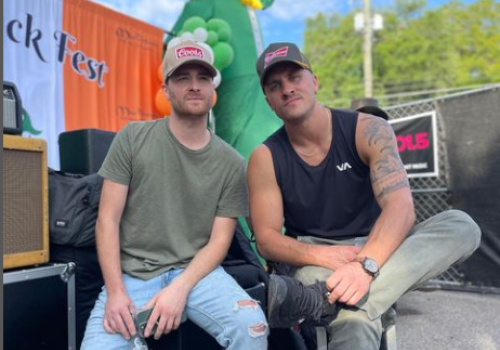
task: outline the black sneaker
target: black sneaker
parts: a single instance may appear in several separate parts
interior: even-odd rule
[[[270,328],[289,328],[303,323],[317,325],[327,325],[332,318],[336,310],[335,304],[330,304],[327,300],[328,291],[325,282],[317,282],[309,286],[305,286],[297,280],[287,276],[271,275],[269,280],[268,301],[268,320]]]

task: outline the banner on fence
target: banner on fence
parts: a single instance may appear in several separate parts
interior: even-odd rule
[[[389,121],[395,132],[396,136],[399,153],[409,177],[431,177],[438,176],[439,172],[437,148],[437,138],[436,115],[435,111],[425,113]]]

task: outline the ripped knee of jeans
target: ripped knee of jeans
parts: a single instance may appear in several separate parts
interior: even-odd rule
[[[268,327],[267,323],[261,321],[253,325],[249,326],[248,331],[249,335],[254,338],[259,337],[266,336],[267,334]],[[258,311],[260,312],[260,306],[259,302],[253,299],[244,299],[236,302],[235,311],[242,309],[246,309]]]
[[[259,304],[256,300],[251,299],[247,299],[245,300],[241,300],[237,301],[236,306],[236,308],[237,310],[243,308],[257,309],[260,305]]]
[[[249,327],[248,331],[250,336],[252,337],[256,337],[265,336],[267,333],[267,324],[261,322],[259,323],[258,323]]]

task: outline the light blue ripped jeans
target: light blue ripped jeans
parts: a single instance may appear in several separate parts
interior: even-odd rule
[[[457,210],[449,210],[438,214],[416,225],[410,232],[406,239],[380,270],[380,275],[371,283],[369,293],[354,307],[341,306],[338,315],[330,324],[329,331],[330,336],[328,350],[379,350],[382,334],[381,315],[387,310],[405,293],[418,287],[430,279],[437,276],[449,268],[452,264],[464,261],[477,249],[480,243],[481,232],[476,223],[464,212]],[[300,280],[306,285],[313,284],[316,280],[325,281],[334,272],[325,268],[314,266],[306,266],[292,270],[290,275]],[[352,245],[362,246],[368,238],[358,238],[349,240],[337,241],[311,237],[299,237],[302,242],[321,244]]]
[[[197,283],[188,296],[185,311],[188,319],[202,328],[215,338],[220,345],[230,350],[242,350],[267,349],[268,326],[264,313],[256,301],[250,302],[252,299],[223,268],[219,266],[213,271]],[[103,288],[88,321],[81,350],[123,350],[128,350],[128,342],[119,334],[108,334],[103,327],[103,318],[107,296],[105,287]],[[146,281],[123,274],[123,280],[128,294],[138,309],[145,304],[157,293],[163,288],[167,286],[182,273],[185,269],[173,269],[159,276]]]

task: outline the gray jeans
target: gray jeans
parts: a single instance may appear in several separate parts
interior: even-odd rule
[[[470,216],[460,210],[447,210],[416,225],[402,244],[386,262],[380,270],[380,274],[372,283],[368,294],[354,307],[341,306],[337,316],[330,325],[329,330],[330,337],[328,348],[338,350],[359,350],[379,349],[382,334],[381,315],[389,309],[403,294],[416,288],[428,280],[439,275],[446,270],[453,264],[464,261],[479,247],[481,234],[480,229]],[[313,284],[316,280],[325,281],[334,271],[322,267],[314,266],[306,266],[292,269],[291,276],[300,280],[305,284]],[[300,237],[300,241],[319,244],[364,245],[366,238],[337,241],[311,237]]]

